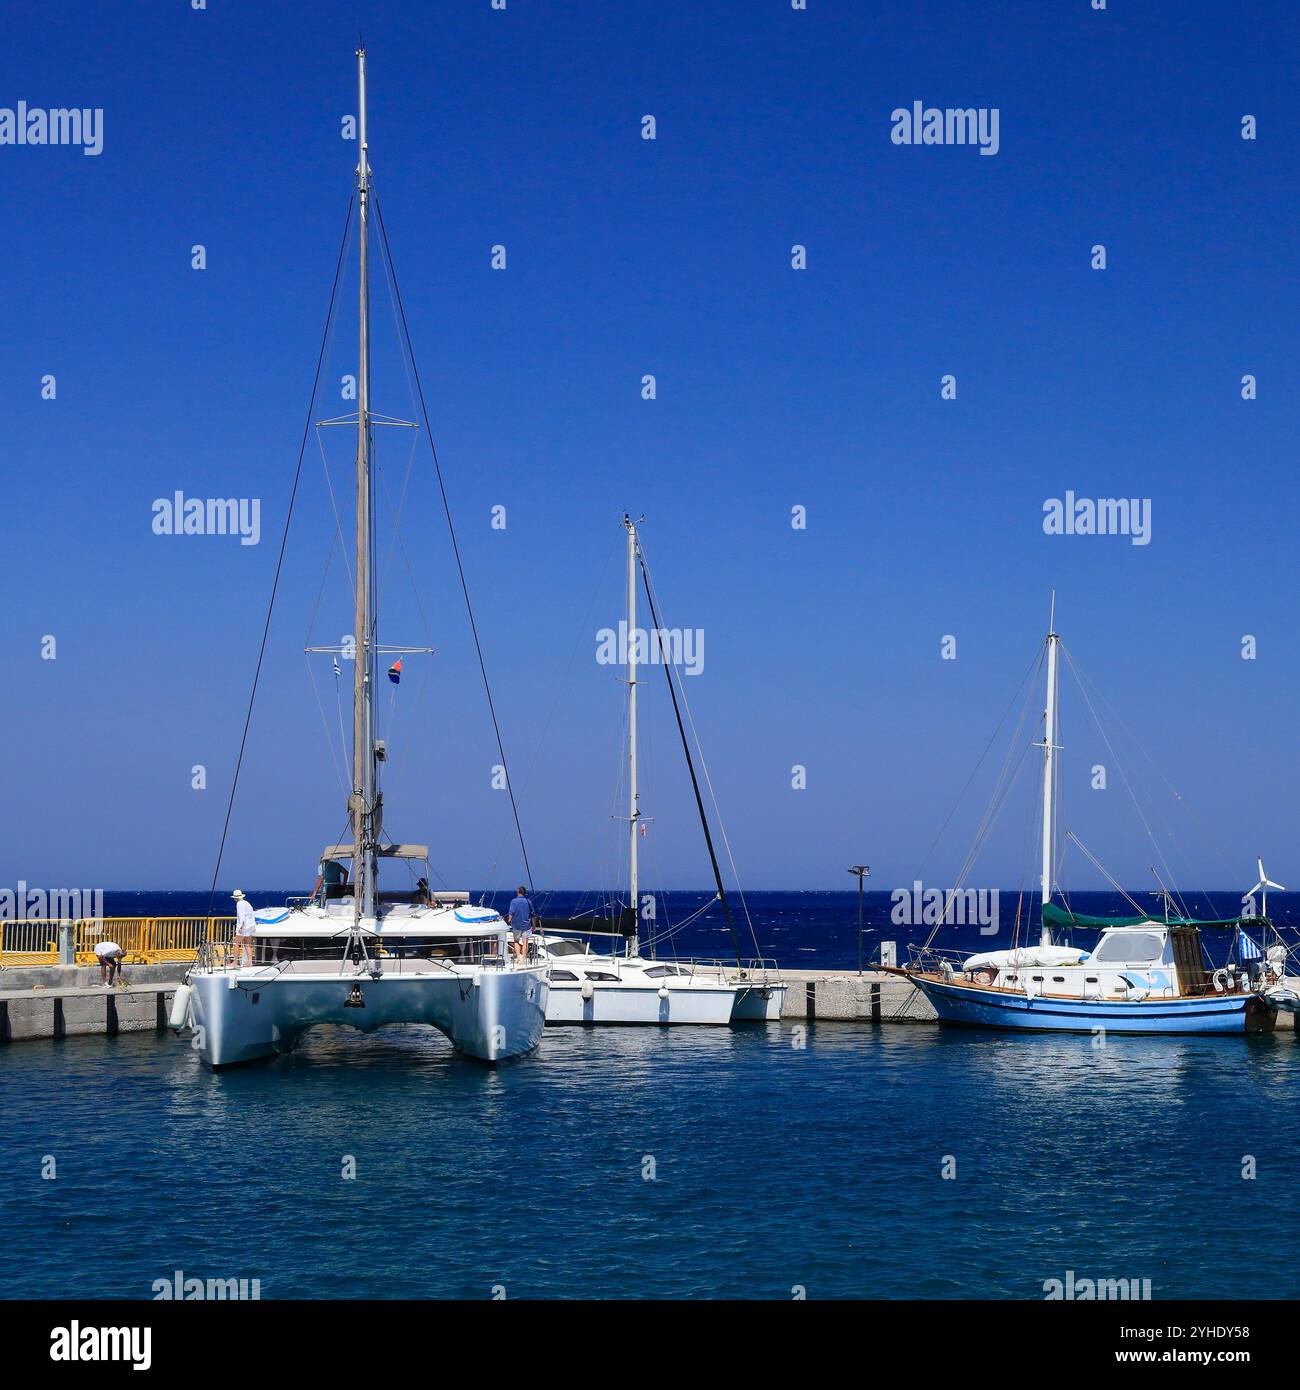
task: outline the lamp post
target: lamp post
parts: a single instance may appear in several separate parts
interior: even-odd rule
[[[863,974],[863,904],[864,878],[870,875],[870,868],[866,865],[855,865],[848,869],[849,873],[857,876],[858,880],[858,975]]]

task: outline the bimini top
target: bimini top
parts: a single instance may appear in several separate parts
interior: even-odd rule
[[[1096,930],[1111,928],[1147,926],[1159,927],[1206,928],[1230,929],[1240,927],[1257,927],[1270,925],[1269,920],[1261,917],[1214,919],[1199,919],[1172,917],[1167,920],[1149,915],[1127,916],[1100,916],[1076,913],[1048,901],[1042,908],[1042,921],[1049,927],[1077,927]]]
[[[377,857],[384,858],[427,860],[429,853],[428,846],[415,844],[393,844],[376,848]],[[355,854],[355,846],[351,844],[326,845],[321,855],[321,859],[353,858]]]

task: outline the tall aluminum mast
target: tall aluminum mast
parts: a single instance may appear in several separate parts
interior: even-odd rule
[[[622,521],[627,531],[627,666],[629,726],[629,902],[635,917],[637,935],[628,944],[629,954],[639,940],[638,834],[640,817],[637,766],[637,698],[636,599],[637,532],[635,524],[626,513]]]
[[[1051,898],[1052,890],[1054,835],[1054,756],[1057,750],[1057,686],[1058,682],[1057,661],[1059,638],[1054,629],[1054,603],[1055,597],[1053,592],[1047,639],[1047,687],[1043,746],[1044,750],[1043,783],[1042,854],[1040,884],[1042,905],[1044,910]],[[1051,930],[1044,919],[1041,925],[1040,944],[1046,946],[1052,945]]]
[[[359,101],[359,158],[356,172],[359,208],[359,336],[356,487],[355,634],[357,648],[354,675],[353,788],[349,801],[354,851],[354,922],[376,913],[376,777],[372,701],[376,669],[375,637],[376,629],[372,598],[371,478],[370,461],[370,357],[368,325],[368,224],[370,172],[368,157],[365,49],[363,43],[357,50]]]

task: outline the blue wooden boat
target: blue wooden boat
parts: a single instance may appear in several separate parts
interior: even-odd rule
[[[952,971],[950,977],[912,970],[905,973],[926,995],[944,1024],[1020,1031],[1137,1034],[1209,1034],[1271,1031],[1277,1011],[1263,995],[1250,987],[1216,990],[1212,982],[1207,992],[1182,996],[1169,987],[1149,993],[1142,980],[1150,971],[1124,972],[1136,976],[1133,984],[1123,983],[1123,997],[1066,993],[1078,968],[1046,968],[1032,973],[1046,975],[1053,993],[1037,993],[1017,983],[1000,984]],[[1065,977],[1057,984],[1050,977]]]
[[[935,932],[901,973],[925,993],[942,1023],[1013,1031],[1146,1034],[1208,1034],[1268,1031],[1274,1027],[1278,1005],[1285,1007],[1282,984],[1286,948],[1254,949],[1250,968],[1207,969],[1201,942],[1201,929],[1268,928],[1267,918],[1200,920],[1173,914],[1173,894],[1162,892],[1164,918],[1138,911],[1130,917],[1083,916],[1055,902],[1055,757],[1060,748],[1057,721],[1057,634],[1049,627],[1046,652],[1047,696],[1043,730],[1041,921],[1039,943],[964,958],[931,949]],[[1076,949],[1067,939],[1076,927],[1101,933],[1092,950]],[[1265,878],[1261,862],[1259,888],[1280,887]]]

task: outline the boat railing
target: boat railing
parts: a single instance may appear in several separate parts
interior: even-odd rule
[[[687,960],[672,960],[667,962],[696,974],[706,975],[726,984],[742,984],[766,987],[784,983],[777,961],[773,958],[757,958],[748,959],[720,958],[698,958]]]
[[[740,979],[766,986],[771,985],[782,985],[786,983],[779,964],[775,958],[756,957],[741,963],[737,973]]]
[[[961,975],[965,960],[969,957],[969,953],[955,950],[908,943],[908,968],[919,973],[945,974],[945,966],[956,974]]]
[[[512,955],[500,951],[495,938],[471,938],[456,951],[443,953],[426,945],[404,948],[391,944],[379,944],[367,937],[365,954],[359,952],[350,957],[355,965],[364,965],[368,959],[383,971],[401,973],[407,964],[423,969],[433,966],[455,974],[456,967],[470,966],[503,970],[513,967]],[[348,934],[335,933],[327,947],[315,942],[298,943],[290,939],[258,939],[255,944],[254,965],[259,968],[286,967],[301,961],[337,960],[341,965],[346,958]],[[191,960],[190,969],[204,971],[225,969],[239,963],[239,948],[233,940],[209,938],[199,942],[187,958]]]
[[[229,962],[232,947],[224,942],[206,940],[199,943],[195,951],[190,970],[209,971],[224,968]]]

